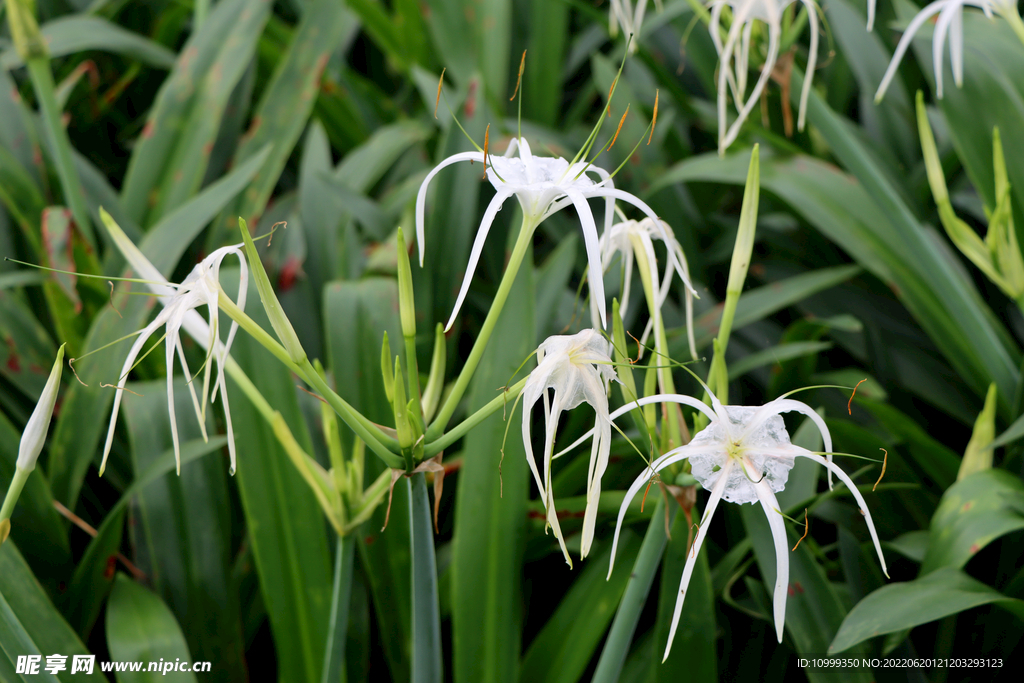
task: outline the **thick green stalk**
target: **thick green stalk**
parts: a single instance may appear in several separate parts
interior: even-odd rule
[[[430,505],[423,472],[412,475],[410,484],[411,490],[410,529],[412,557],[411,567],[412,599],[412,679],[413,683],[443,683],[440,623],[436,565]]]
[[[0,520],[6,520],[10,518],[22,490],[32,470],[16,467],[5,498],[2,507],[0,507]]]
[[[1024,23],[1015,5],[1007,13],[1003,15],[1017,36],[1020,41],[1024,44]]]
[[[47,138],[55,161],[65,200],[68,204],[77,225],[90,244],[95,248],[95,241],[81,183],[73,163],[71,152],[71,145],[62,121],[61,110],[56,98],[55,87],[48,56],[36,56],[27,60],[26,64],[41,110]]]
[[[352,584],[355,549],[355,534],[338,537],[334,571],[333,589],[324,661],[322,683],[335,683],[346,680],[345,651]]]
[[[514,401],[525,385],[527,378],[523,379],[504,390],[501,394],[475,412],[454,428],[448,431],[438,439],[428,444],[424,449],[424,458],[433,457],[464,436],[476,426],[500,408],[509,406],[509,401]]]
[[[527,217],[524,217],[523,224],[493,302],[466,362],[452,390],[435,419],[426,432],[427,444],[440,437],[461,400],[478,365],[512,287],[524,258],[528,251],[536,224]]]
[[[401,457],[386,448],[376,434],[363,422],[368,420],[334,392],[316,372],[307,359],[304,361],[305,371],[301,376],[312,386],[316,389],[327,402],[366,444],[377,455],[390,467],[405,470],[405,464]],[[374,425],[373,429],[380,432]]]
[[[286,349],[221,291],[218,300],[219,308],[291,370],[308,384],[315,387],[327,402],[371,449],[391,467],[401,462],[390,448],[397,448],[397,440],[384,434],[378,427],[353,408],[332,390],[319,375],[306,358],[302,364],[296,364]],[[404,465],[398,464],[399,468],[404,469]]]
[[[665,496],[658,496],[658,502],[655,509],[607,638],[593,678],[592,683],[614,683],[618,681],[632,641],[640,616],[661,561],[667,542],[665,519]]]

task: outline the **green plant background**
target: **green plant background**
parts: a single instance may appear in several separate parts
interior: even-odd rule
[[[990,384],[996,387],[995,433],[1022,423],[1024,321],[1018,307],[963,259],[941,231],[918,140],[911,94],[932,85],[930,37],[922,36],[880,105],[871,100],[903,26],[917,9],[906,2],[881,2],[874,32],[865,33],[865,5],[858,0],[823,1],[828,58],[815,75],[805,132],[785,136],[781,110],[798,103],[807,39],[798,40],[788,104],[776,82],[724,159],[716,154],[715,49],[689,2],[665,0],[663,13],[651,8],[616,92],[613,121],[631,104],[619,141],[600,161],[609,170],[626,161],[615,184],[643,198],[671,225],[684,248],[699,295],[695,328],[699,353],[708,358],[718,326],[751,145],[759,142],[762,190],[755,250],[728,351],[731,402],[757,405],[804,385],[862,383],[848,411],[849,392],[817,388],[798,397],[823,412],[838,452],[888,458],[885,477],[873,492],[879,463],[836,457],[863,487],[889,562],[891,581],[882,577],[855,502],[840,486],[831,494],[815,469],[795,471],[780,502],[793,519],[809,508],[810,533],[790,558],[792,572],[784,641],[777,644],[770,612],[774,554],[760,510],[723,505],[697,565],[669,662],[659,663],[687,543],[688,524],[675,502],[632,507],[611,580],[604,579],[621,492],[644,465],[624,441],[614,443],[591,557],[569,571],[544,520],[518,439],[509,437],[499,483],[498,464],[506,427],[499,412],[447,451],[436,551],[446,681],[703,680],[966,680],[963,670],[801,670],[796,659],[834,652],[862,656],[996,658],[1009,668],[1022,638],[1024,491],[1019,425],[995,452],[995,468],[957,480],[961,459]],[[415,192],[433,164],[470,146],[443,103],[434,116],[437,80],[443,66],[449,105],[470,135],[501,152],[520,124],[535,148],[571,159],[602,110],[625,44],[608,36],[607,3],[578,0],[221,0],[217,2],[36,0],[67,138],[55,134],[12,42],[0,37],[0,252],[14,259],[113,275],[125,265],[100,228],[98,209],[104,207],[171,281],[179,281],[203,255],[232,240],[238,215],[262,232],[286,220],[262,258],[309,357],[321,359],[337,392],[376,423],[392,419],[379,373],[382,334],[398,341],[395,227],[412,234]],[[13,514],[11,539],[0,548],[0,680],[19,680],[17,655],[95,652],[99,659],[189,659],[214,663],[209,680],[323,681],[336,542],[315,499],[253,407],[229,384],[239,457],[237,476],[229,477],[223,437],[202,443],[197,425],[182,417],[183,474],[174,476],[160,353],[135,369],[106,474],[97,477],[102,437],[123,352],[118,346],[83,359],[66,378],[47,447]],[[53,276],[0,261],[0,489],[12,478],[19,437],[60,342],[76,358],[141,326],[151,309],[148,300],[100,281]],[[965,84],[927,106],[955,209],[972,225],[984,225],[993,195],[992,126],[1002,132],[1017,230],[1024,228],[1024,48],[1005,24],[969,10],[964,17]],[[410,488],[396,489],[386,532],[382,507],[358,530],[342,676],[351,681],[411,679]],[[574,216],[564,211],[542,224],[463,408],[467,413],[493,399],[544,337],[586,325],[587,305],[576,296],[586,265]],[[414,266],[419,368],[429,368],[435,325],[449,316],[479,218],[492,192],[475,164],[446,169],[432,184],[424,268]],[[319,404],[254,341],[240,334],[232,353],[308,451],[327,462]],[[447,339],[447,368],[459,368],[498,286],[519,207],[500,213],[462,314]],[[581,510],[586,486],[586,457],[562,459],[553,481],[561,509]],[[673,358],[688,358],[680,289],[664,310]],[[623,595],[643,603],[634,632],[610,629]],[[661,543],[645,588],[628,570],[646,543]],[[565,417],[558,442],[571,443],[592,419],[585,408]],[[654,141],[629,154],[652,112],[659,93]],[[820,449],[796,420],[786,419],[796,443]],[[527,51],[520,100],[510,103],[522,51]],[[625,326],[639,336],[646,321],[635,304]],[[91,536],[57,512],[57,503],[95,529]],[[971,672],[975,680],[1010,679],[1006,669]],[[676,372],[680,392],[696,394],[698,385]],[[570,513],[562,527],[572,537],[581,525]],[[610,297],[619,291],[615,266],[606,280]],[[183,380],[178,415],[191,414]],[[203,351],[186,348],[198,368]],[[368,477],[383,468],[371,455]],[[803,524],[788,524],[793,544]]]

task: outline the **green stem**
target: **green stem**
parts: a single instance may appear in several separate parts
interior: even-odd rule
[[[667,544],[665,524],[665,496],[660,496],[620,603],[600,657],[592,683],[614,683],[618,680],[629,650],[643,608],[645,604]]]
[[[451,392],[426,433],[427,444],[440,437],[461,400],[478,365],[512,287],[524,258],[531,244],[536,223],[528,217],[524,217],[523,223],[503,277],[486,318],[463,368]]]
[[[48,57],[42,56],[29,58],[26,64],[41,110],[48,141],[55,160],[65,199],[69,205],[76,224],[91,246],[96,246],[80,180],[75,170],[71,153],[71,146],[61,118],[61,111],[55,95],[55,87]]]
[[[335,561],[332,600],[328,628],[328,635],[325,648],[325,657],[322,676],[322,683],[333,683],[346,680],[345,652],[353,574],[353,560],[355,553],[355,534],[337,537],[337,547]]]
[[[218,305],[228,316],[305,382],[319,391],[324,399],[377,455],[391,467],[405,468],[400,459],[394,455],[393,449],[398,450],[397,440],[385,434],[374,424],[353,408],[331,389],[306,359],[301,365],[294,362],[285,348],[254,320],[246,314],[222,291],[219,294]]]
[[[417,429],[421,434],[424,428],[421,393],[420,389],[415,337],[404,336],[409,398],[413,403],[413,414],[414,418],[417,422]]]
[[[302,376],[309,384],[313,386],[346,423],[366,444],[377,455],[390,467],[405,470],[406,466],[404,460],[384,446],[373,431],[363,422],[365,418],[332,390],[313,368],[307,358],[304,362],[305,370]]]
[[[411,564],[412,602],[412,679],[413,683],[443,683],[439,606],[437,587],[437,577],[431,514],[424,474],[420,472],[413,475],[410,482],[411,492],[410,525],[412,560]]]
[[[24,486],[32,470],[26,470],[16,466],[14,475],[9,486],[9,488],[0,511],[0,520],[6,520],[10,518],[17,501]]]
[[[424,449],[424,457],[429,458],[436,455],[465,435],[475,427],[499,409],[508,406],[510,400],[514,401],[525,385],[527,378],[523,378],[518,382],[505,390],[498,396],[475,412],[454,428],[448,431],[438,439],[429,443]]]

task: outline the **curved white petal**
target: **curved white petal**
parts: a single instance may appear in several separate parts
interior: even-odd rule
[[[584,238],[588,262],[588,274],[592,296],[597,299],[601,325],[602,330],[607,327],[606,309],[601,262],[599,247],[599,238],[594,217],[584,194],[577,189],[567,189],[566,194],[572,201],[579,215]]]
[[[163,325],[167,317],[167,309],[164,309],[154,320],[142,330],[130,349],[122,368],[115,392],[114,401],[106,440],[99,470],[100,477],[103,474],[112,443],[123,390],[129,373],[142,347],[156,329]]]
[[[627,491],[619,510],[613,541],[607,578],[611,576],[614,566],[617,545],[621,531],[622,523],[630,503],[640,489],[649,483],[652,475],[661,469],[689,457],[690,452],[685,445],[674,450],[658,459],[643,471],[635,480]]]
[[[818,20],[814,0],[801,0],[805,6],[809,20],[811,35],[806,72],[802,89],[798,115],[798,130],[803,131],[805,126],[806,110],[814,72],[816,67],[816,62],[818,47]]]
[[[503,189],[497,192],[486,209],[475,238],[466,268],[466,270],[460,290],[450,318],[445,328],[445,332],[450,330],[455,321],[470,287],[487,236],[497,213],[506,199],[513,193],[509,190]]]
[[[483,162],[483,154],[479,152],[463,152],[448,157],[432,169],[422,183],[417,194],[416,209],[416,227],[417,243],[420,259],[421,268],[424,262],[425,229],[424,225],[426,196],[429,183],[440,170],[448,166],[461,161],[476,161]]]
[[[788,542],[783,519],[776,497],[767,481],[762,480],[754,484],[754,488],[767,519],[774,541],[776,557],[776,579],[774,589],[774,618],[778,640],[782,642],[789,582],[789,553]],[[743,463],[744,470],[752,479],[761,475],[757,472],[750,472],[747,468],[746,463]]]
[[[935,0],[920,11],[912,20],[904,32],[901,38],[875,95],[875,103],[880,102],[895,75],[896,70],[918,29],[932,16],[941,10],[948,0]]]
[[[950,24],[955,16],[957,7],[947,5],[940,14],[935,27],[932,40],[933,67],[936,85],[936,98],[941,99],[943,95],[944,67],[943,49]]]
[[[818,455],[804,449],[795,448],[793,452],[788,454],[809,458],[823,465],[830,471],[834,472],[849,489],[860,507],[860,510],[864,516],[884,573],[888,579],[887,568],[873,521],[865,500],[854,483],[843,470],[833,463]]]
[[[822,435],[824,446],[824,450],[828,455],[828,461],[832,463],[832,442],[829,430],[823,418],[807,404],[791,399],[780,398],[770,402],[761,407],[748,422],[739,439],[744,439],[763,424],[771,416],[785,412],[798,412],[810,418]],[[828,474],[829,489],[832,489],[832,482],[831,469]]]
[[[684,404],[697,409],[714,422],[720,418],[705,403],[691,396],[676,394],[659,394],[632,401],[609,414],[609,420],[613,421],[617,418],[632,410],[649,404],[667,402]],[[593,436],[595,430],[591,429],[569,446],[556,454],[555,458],[559,457],[574,449]]]
[[[722,475],[715,484],[700,522],[692,547],[689,551],[680,582],[680,587],[676,599],[670,629],[662,662],[667,661],[678,625],[685,598],[685,592],[692,575],[696,560],[707,534],[707,530],[718,504],[721,499],[725,484],[728,479],[729,470],[734,462],[730,458],[724,466]]]

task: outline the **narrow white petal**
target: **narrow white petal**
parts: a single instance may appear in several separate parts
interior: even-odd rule
[[[455,321],[467,294],[476,268],[479,261],[486,238],[497,213],[506,199],[513,193],[509,190],[503,189],[497,192],[486,209],[475,237],[463,281],[453,311],[445,328],[445,332],[451,329]]]
[[[719,420],[718,416],[704,403],[693,397],[676,394],[658,394],[632,401],[611,413],[608,417],[611,421],[636,408],[655,403],[667,402],[684,404],[698,409],[712,421]],[[591,429],[568,447],[557,453],[554,457],[559,457],[574,449],[593,436],[595,430]]]
[[[923,23],[941,10],[948,0],[936,0],[921,10],[912,20],[904,32],[898,44],[891,61],[883,77],[875,96],[875,103],[880,102],[895,75],[897,68],[908,48],[914,36]]]
[[[774,618],[778,640],[782,643],[789,581],[789,553],[788,542],[783,519],[777,500],[767,481],[761,480],[754,484],[754,488],[768,521],[774,541],[776,558],[776,579],[774,589]],[[755,481],[761,476],[761,472],[751,471],[744,462],[743,467],[748,476]]]
[[[719,153],[723,155],[725,150],[738,136],[743,123],[756,103],[771,74],[777,59],[781,29],[776,17],[774,21],[769,22],[769,44],[768,53],[759,78],[747,100],[739,111],[738,116],[729,129],[724,138],[720,140]],[[728,51],[733,38],[730,33],[730,42],[726,46]]]
[[[591,296],[597,299],[602,330],[607,327],[606,308],[599,244],[599,238],[594,217],[584,194],[574,189],[567,189],[566,194],[572,201],[578,213],[584,237],[588,263],[588,276],[590,283]]]
[[[99,474],[102,476],[112,444],[123,391],[128,375],[140,351],[153,332],[164,324],[167,317],[165,308],[157,318],[143,329],[131,347],[122,367],[115,394],[107,436],[99,470]]]
[[[422,267],[424,262],[425,234],[425,205],[427,190],[429,183],[436,174],[445,167],[461,161],[474,161],[483,162],[483,154],[479,152],[463,152],[451,156],[442,161],[430,171],[419,188],[416,205],[416,226],[417,244],[420,257],[420,266]]]
[[[670,629],[662,662],[668,658],[677,628],[685,598],[685,592],[691,577],[710,522],[721,498],[733,461],[729,459],[725,464],[722,472],[711,493],[691,549],[689,550],[680,583],[680,587],[676,599]]]
[[[850,490],[858,504],[864,516],[884,573],[888,577],[887,568],[873,521],[865,500],[854,483],[840,467],[816,454],[803,449],[795,448],[794,452],[789,454],[812,459],[835,473]]]
[[[798,412],[810,418],[822,435],[824,446],[824,450],[827,454],[828,461],[832,463],[832,440],[827,426],[822,417],[807,404],[791,399],[782,398],[770,402],[761,407],[749,420],[742,433],[740,440],[744,439],[773,415],[780,414],[784,412]],[[832,489],[832,477],[830,469],[828,475],[829,488]]]
[[[955,8],[947,5],[940,14],[935,27],[932,40],[933,67],[936,84],[936,97],[941,100],[943,95],[944,69],[943,49],[950,24],[955,16]]]
[[[798,131],[804,131],[807,103],[815,70],[818,47],[818,20],[814,0],[801,0],[805,6],[809,19],[811,35],[807,65],[801,96],[798,115]]]

